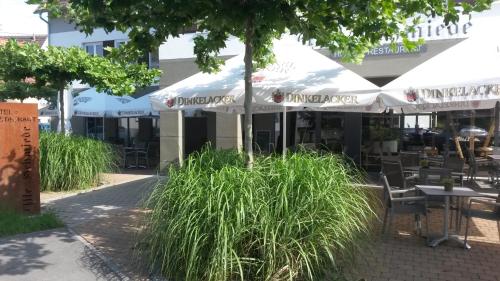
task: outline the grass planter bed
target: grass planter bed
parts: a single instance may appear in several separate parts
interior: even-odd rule
[[[2,208],[0,211],[0,237],[3,237],[18,234],[27,233],[61,227],[64,225],[61,220],[57,218],[55,214],[50,212],[32,216],[24,215],[14,211]]]
[[[221,151],[205,150],[188,159],[182,168],[170,167],[168,183],[156,187],[148,203],[152,211],[146,225],[144,251],[149,255],[151,265],[159,269],[170,280],[316,280],[332,272],[340,272],[343,264],[369,239],[371,222],[375,215],[372,206],[372,198],[366,190],[353,184],[360,183],[360,174],[354,170],[339,157],[332,155],[320,156],[313,153],[288,154],[284,161],[281,156],[257,157],[252,171],[245,168],[244,156],[232,151]]]
[[[116,166],[116,153],[110,145],[101,141],[74,135],[67,136],[57,133],[50,133],[44,132],[40,134],[40,165],[41,187],[41,191],[65,191],[89,188],[97,185],[100,181],[100,175],[105,172],[109,172],[114,170]]]

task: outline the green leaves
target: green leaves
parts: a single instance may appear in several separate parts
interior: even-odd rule
[[[129,32],[130,44],[143,48],[157,47],[169,38],[178,36],[181,31],[194,25],[206,34],[195,39],[196,62],[203,71],[210,72],[218,70],[222,60],[217,58],[220,49],[225,47],[224,41],[231,35],[244,39],[246,18],[253,18],[255,23],[255,32],[252,39],[255,50],[254,57],[257,66],[261,67],[272,61],[270,52],[273,38],[277,38],[286,33],[301,35],[302,41],[315,40],[317,45],[328,48],[332,51],[343,53],[346,60],[360,61],[369,48],[379,44],[381,40],[394,40],[399,37],[409,49],[414,45],[407,37],[407,30],[416,24],[406,21],[418,14],[442,16],[446,25],[458,21],[459,14],[468,14],[473,11],[480,11],[489,7],[491,0],[463,1],[459,4],[452,0],[444,1],[428,0],[424,1],[406,0],[347,0],[335,1],[313,0],[254,0],[250,1],[230,0],[226,1],[214,0],[192,0],[188,6],[184,1],[172,0],[110,1],[92,0],[70,0],[68,5],[61,6],[60,1],[52,0],[30,0],[31,3],[43,3],[48,10],[62,14],[90,34],[95,27],[102,27],[108,31],[115,29]]]
[[[65,87],[74,80],[80,80],[84,83],[87,83],[101,91],[111,92],[116,95],[126,95],[131,94],[139,88],[145,87],[155,82],[160,73],[158,69],[148,69],[147,65],[134,63],[133,59],[128,59],[138,51],[128,51],[128,53],[120,53],[114,50],[111,51],[112,55],[108,57],[91,56],[80,48],[74,47],[69,48],[55,47],[51,46],[46,50],[41,49],[39,45],[28,43],[20,46],[16,41],[12,40],[0,47],[0,82],[0,95],[0,99],[36,97],[48,97],[54,94],[58,90]]]

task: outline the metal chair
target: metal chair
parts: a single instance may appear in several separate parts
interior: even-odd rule
[[[389,184],[389,182],[385,174],[381,172],[381,178],[383,182],[384,190],[385,211],[382,230],[382,234],[385,234],[387,224],[387,220],[389,220],[388,224],[389,232],[392,225],[392,219],[394,215],[401,214],[414,214],[417,232],[420,236],[422,234],[421,229],[421,215],[426,216],[426,233],[428,233],[428,225],[427,210],[424,196],[418,196],[404,197],[404,194],[409,190],[403,190],[393,189]],[[402,197],[394,198],[393,195],[402,195]]]
[[[500,193],[496,198],[496,199],[488,197],[480,198],[474,198],[470,200],[467,208],[462,208],[462,216],[466,216],[466,226],[464,240],[464,248],[468,249],[467,248],[467,241],[468,237],[469,223],[471,218],[479,218],[498,222],[497,223],[497,227],[499,236],[500,239]],[[472,203],[475,203],[493,207],[492,211],[472,209]]]
[[[145,144],[145,143],[141,144],[137,144],[135,147],[136,155],[136,163],[137,167],[149,168],[150,167],[149,162],[149,143]],[[143,160],[145,166],[141,166],[139,165],[140,161],[138,160]]]
[[[420,162],[420,156],[418,152],[400,152],[400,158],[403,168],[413,166],[419,166]]]
[[[393,161],[382,161],[382,172],[386,176],[389,183],[391,187],[401,189],[408,189],[408,186],[406,178],[405,178],[401,162]]]
[[[445,168],[421,168],[419,172],[419,178],[420,184],[427,185],[443,185],[441,180],[448,178],[452,178],[452,170]],[[427,207],[434,209],[443,209],[445,206],[445,198],[442,196],[427,196]],[[455,226],[459,227],[460,207],[460,201],[455,202],[451,202],[450,210],[457,212],[455,222]],[[453,222],[453,213],[455,212],[450,212],[450,222]]]
[[[469,168],[468,173],[467,180],[475,180],[476,178],[477,172],[480,168],[487,167],[489,171],[491,167],[491,162],[488,160],[483,158],[477,159],[475,156],[474,152],[469,149],[467,150],[468,156],[468,160]]]
[[[451,171],[451,177],[454,178],[458,178],[460,182],[460,185],[463,186],[463,180],[465,175],[466,175],[464,171],[465,162],[461,159],[457,157],[449,157],[445,163],[445,168],[450,169]]]

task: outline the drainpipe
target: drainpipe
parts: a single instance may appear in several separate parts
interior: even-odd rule
[[[42,12],[39,13],[39,18],[46,23],[48,28],[47,33],[47,38],[49,47],[51,45],[50,42],[50,33],[51,35],[50,29],[50,25],[48,19],[48,11],[47,14],[47,19],[43,18],[42,16]]]

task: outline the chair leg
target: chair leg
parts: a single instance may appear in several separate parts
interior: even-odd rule
[[[463,214],[460,210],[458,210],[456,211],[460,213],[457,213],[457,217],[458,215],[457,220],[458,218],[457,226],[457,233],[460,233],[461,231],[462,222]]]
[[[422,233],[421,228],[421,218],[419,214],[415,214],[415,221],[416,233],[419,237]]]
[[[468,234],[469,226],[470,216],[467,216],[466,219],[466,226],[464,240],[464,249],[467,249],[467,244]]]
[[[394,213],[391,208],[388,221],[388,232],[387,230],[386,235],[391,235],[392,233],[392,228]]]
[[[430,240],[429,235],[429,214],[427,211],[425,214],[426,220],[425,231],[426,243],[428,244]]]
[[[499,241],[500,239],[500,221],[497,221],[497,226]]]
[[[382,231],[382,235],[385,234],[386,225],[388,214],[389,211],[387,207],[386,206],[385,211],[383,222]]]

